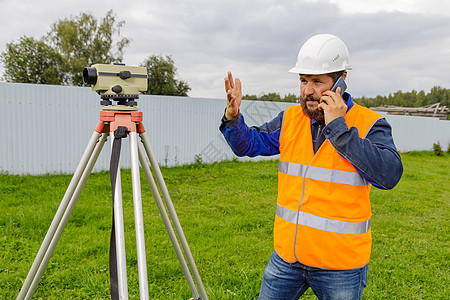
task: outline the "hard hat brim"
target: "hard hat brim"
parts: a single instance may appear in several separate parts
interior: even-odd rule
[[[310,75],[314,75],[327,74],[342,71],[351,70],[352,68],[350,67],[324,71],[325,70],[317,70],[309,69],[299,68],[295,66],[288,71],[290,73],[301,74]]]

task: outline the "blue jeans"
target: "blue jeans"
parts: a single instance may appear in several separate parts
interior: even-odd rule
[[[367,284],[367,275],[368,265],[361,268],[348,270],[326,270],[308,267],[309,266],[295,266],[285,261],[274,251],[264,272],[261,290],[258,300],[297,300],[310,286],[316,296],[320,299],[346,300],[361,299],[363,291]]]

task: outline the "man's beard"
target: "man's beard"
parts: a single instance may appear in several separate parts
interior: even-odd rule
[[[319,99],[316,99],[314,96],[310,95],[305,97],[300,97],[300,103],[304,114],[310,118],[313,119],[320,121],[323,121],[324,119],[324,114],[323,110],[319,110],[318,108],[314,109],[309,109],[306,104],[306,101],[312,100],[313,101],[317,101],[319,104]]]

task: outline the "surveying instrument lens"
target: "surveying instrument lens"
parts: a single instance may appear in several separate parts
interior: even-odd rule
[[[83,71],[83,80],[85,84],[94,85],[97,83],[97,72],[95,68],[91,67],[85,67]]]
[[[83,79],[86,84],[91,84],[93,90],[100,94],[103,106],[100,112],[100,121],[95,129],[69,185],[31,268],[17,298],[18,300],[31,299],[45,270],[80,195],[107,139],[111,134],[111,159],[110,167],[113,208],[109,257],[110,267],[110,283],[111,299],[128,299],[127,271],[126,266],[122,192],[120,170],[121,140],[129,136],[134,215],[135,221],[136,241],[140,299],[149,299],[144,231],[139,162],[143,171],[190,289],[194,300],[209,300],[188,245],[160,170],[159,166],[143,124],[143,113],[135,106],[139,93],[147,90],[147,71],[145,67],[131,67],[123,65],[111,65],[97,64],[83,69]],[[118,101],[118,105],[112,105],[112,101]]]

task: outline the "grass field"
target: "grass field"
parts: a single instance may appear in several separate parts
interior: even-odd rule
[[[273,250],[272,229],[276,204],[278,161],[262,162],[228,162],[209,165],[195,165],[161,169],[204,284],[210,299],[257,299],[263,271]],[[373,217],[372,221],[373,239],[372,256],[369,268],[368,285],[364,292],[363,299],[450,299],[449,283],[449,253],[450,153],[438,158],[431,152],[412,152],[402,155],[405,171],[398,186],[393,191],[381,191],[374,188],[371,193]],[[91,175],[35,293],[35,299],[109,299],[108,251],[111,221],[111,199],[109,173],[104,172]],[[0,299],[15,299],[26,276],[70,181],[72,176],[55,175],[49,176],[16,176],[1,174],[0,180]],[[189,299],[190,292],[144,177],[142,175],[142,187],[150,299]],[[122,170],[127,259],[128,283],[130,299],[139,299],[130,171]],[[309,290],[302,299],[316,299]]]

